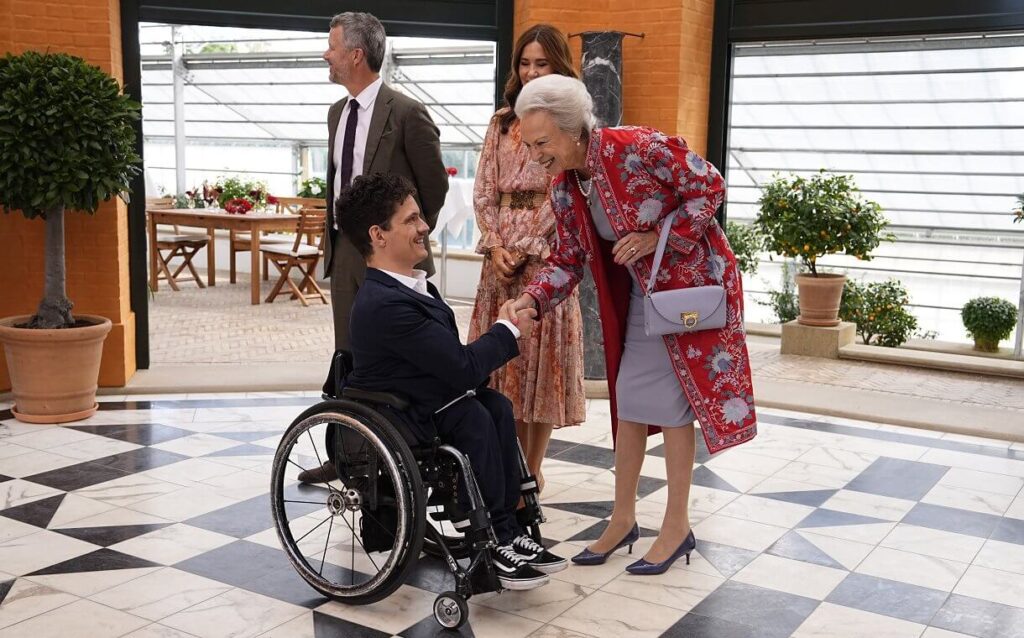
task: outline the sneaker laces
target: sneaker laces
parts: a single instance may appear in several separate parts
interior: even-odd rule
[[[513,546],[517,545],[531,552],[539,554],[544,552],[545,548],[528,535],[522,534],[513,540]]]
[[[499,546],[494,550],[507,561],[518,566],[525,565],[527,561],[517,552],[515,550],[512,544]]]

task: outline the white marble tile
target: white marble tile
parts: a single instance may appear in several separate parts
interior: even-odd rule
[[[961,468],[1007,475],[1024,479],[1024,461],[1012,459],[997,458],[989,456],[939,449],[931,449],[918,460],[924,462]]]
[[[542,627],[535,632],[530,634],[529,638],[598,638],[589,634],[585,634],[581,632],[564,628],[549,624]]]
[[[1018,574],[1024,574],[1024,545],[1010,543],[989,539],[974,558],[974,564],[995,569],[1012,572]]]
[[[241,445],[239,441],[204,433],[199,433],[163,442],[151,447],[191,457],[200,457]]]
[[[115,403],[124,402],[129,395],[123,394],[100,394],[102,395],[97,395],[96,399],[98,403]]]
[[[813,507],[750,495],[742,495],[718,511],[723,515],[783,527],[792,528],[814,511]]]
[[[741,495],[734,492],[696,485],[692,485],[690,491],[690,512],[702,512],[708,514],[715,513]],[[668,497],[668,490],[667,486],[646,497],[657,502],[667,503]]]
[[[882,547],[886,547],[964,563],[973,561],[974,557],[985,543],[985,539],[901,523],[897,525],[887,537],[879,543]]]
[[[242,471],[236,468],[201,458],[191,458],[149,470],[138,475],[157,479],[169,483],[187,487],[193,487],[210,479],[222,477]]]
[[[875,549],[874,545],[814,533],[810,530],[802,529],[796,532],[831,557],[848,570],[853,570]]]
[[[27,579],[20,579],[15,582],[0,606],[0,630],[75,601],[77,597],[68,593],[42,585]]]
[[[551,480],[559,483],[576,486],[589,482],[607,470],[601,468],[551,459],[544,459],[543,470],[545,480]]]
[[[967,435],[955,433],[945,433],[941,436],[943,440],[951,441],[996,448],[1001,449],[1009,449],[1013,441],[972,435]]]
[[[823,508],[885,520],[894,521],[899,521],[916,505],[916,501],[894,498],[849,490],[841,490],[822,505]]]
[[[265,407],[245,408],[241,407],[223,408],[199,408],[195,410],[194,422],[208,422],[273,421],[283,424],[291,423],[305,408],[301,406],[271,406]]]
[[[735,581],[823,601],[846,577],[847,571],[765,554],[761,554],[731,578]]]
[[[975,638],[966,634],[944,630],[933,627],[927,627],[921,637],[922,638]]]
[[[0,510],[11,508],[26,504],[60,494],[59,490],[25,480],[16,479],[0,483]]]
[[[718,467],[714,472],[733,487],[743,493],[749,492],[764,481],[766,477],[761,474],[756,474],[735,469]]]
[[[552,579],[545,586],[525,591],[507,591],[500,594],[490,593],[472,597],[471,603],[543,623],[550,622],[571,607],[583,600],[596,590],[580,586],[569,582]],[[471,620],[474,630],[478,632],[476,612],[471,612]]]
[[[0,545],[8,541],[33,534],[38,533],[40,528],[6,517],[0,516]]]
[[[332,601],[318,607],[316,611],[327,614],[382,631],[394,634],[415,624],[431,613],[436,594],[406,585],[403,585],[386,599],[369,605],[352,606]]]
[[[1000,516],[1009,508],[1015,498],[1011,495],[999,494],[960,487],[955,487],[941,484],[935,486],[922,498],[920,502]]]
[[[586,486],[578,485],[572,486],[561,492],[556,496],[545,497],[544,502],[553,504],[566,503],[609,501],[613,499],[613,493],[610,493],[606,488],[599,489],[595,486],[595,482],[588,482]],[[607,473],[614,480],[614,473]]]
[[[839,446],[844,450],[906,460],[919,460],[930,448],[920,445],[913,445],[879,440],[854,437],[844,437]]]
[[[243,590],[234,589],[160,620],[162,624],[204,638],[248,638],[257,636],[299,616],[308,613],[306,609]]]
[[[108,511],[92,516],[74,521],[62,527],[76,528],[81,527],[102,527],[131,525],[168,524],[168,520],[123,508],[115,508]]]
[[[858,475],[860,471],[812,464],[801,460],[797,460],[790,463],[773,475],[774,478],[784,479],[813,485],[821,489],[841,489]]]
[[[75,425],[124,425],[154,423],[162,423],[176,426],[180,423],[188,423],[194,420],[196,410],[189,408],[154,408],[150,409],[101,411],[89,418],[75,423]]]
[[[54,453],[73,458],[80,462],[90,461],[131,451],[144,446],[93,434],[89,439],[77,441],[48,450]]]
[[[857,572],[880,578],[893,580],[942,591],[950,592],[967,569],[968,564],[879,546],[856,568]]]
[[[18,478],[22,478],[78,464],[80,460],[47,451],[41,451],[22,447],[27,453],[0,459],[0,474]]]
[[[4,629],[5,638],[66,638],[70,628],[78,628],[91,638],[115,638],[147,625],[148,621],[104,606],[88,600],[81,599],[8,628]]]
[[[601,591],[590,596],[554,620],[551,624],[568,629],[605,638],[655,638],[671,626],[683,615],[679,610],[652,603]]]
[[[876,545],[892,531],[896,524],[891,522],[883,523],[818,527],[805,528],[808,530],[820,535],[828,536],[867,544]]]
[[[154,568],[121,569],[64,574],[31,576],[30,579],[42,585],[72,594],[79,597],[88,597],[105,590],[139,578],[158,569]]]
[[[925,627],[924,625],[824,602],[818,607],[793,634],[792,638],[919,638]]]
[[[783,492],[820,491],[824,489],[829,489],[820,485],[792,480],[776,475],[763,480],[750,490],[750,493],[754,495]]]
[[[799,457],[799,461],[813,465],[819,465],[859,473],[873,463],[880,455],[821,446],[813,449]]]
[[[172,520],[181,521],[202,515],[235,503],[235,500],[220,494],[213,488],[208,486],[180,488],[176,491],[142,501],[127,504],[127,508]]]
[[[16,456],[32,452],[35,449],[17,445],[8,441],[8,438],[0,438],[0,462],[6,459]]]
[[[624,573],[625,567],[636,560],[641,556],[641,548],[639,543],[634,548],[634,552],[631,556],[624,547],[610,556],[605,564],[600,565],[580,567],[571,565],[565,570],[551,575],[551,580],[558,580],[592,590],[599,589],[618,576]],[[569,558],[581,551],[587,546],[587,542],[557,544],[550,550],[560,556]]]
[[[112,510],[116,506],[84,497],[74,493],[67,493],[62,501],[47,527],[53,529],[72,527],[74,522],[82,519],[91,517]]]
[[[1004,514],[1005,517],[1017,519],[1024,519],[1024,492],[1016,497]]]
[[[713,514],[708,517],[693,527],[694,533],[698,539],[760,552],[768,548],[789,530],[787,528],[724,516],[720,514]]]
[[[317,638],[315,631],[313,613],[306,613],[263,634],[260,634],[259,638]]]
[[[157,623],[153,623],[124,636],[124,638],[195,638],[194,636],[185,632]],[[313,638],[312,633],[308,638]],[[295,638],[300,638],[297,634]]]
[[[265,474],[247,470],[242,470],[231,474],[209,478],[203,484],[210,486],[219,495],[239,501],[246,500],[262,494],[267,494],[270,488],[270,478]]]
[[[0,543],[0,564],[6,572],[21,576],[84,554],[97,550],[98,546],[46,530],[18,537]]]
[[[147,575],[124,584],[91,596],[92,600],[152,621],[156,621],[222,594],[232,589],[231,586],[172,568],[166,568],[152,571]]]
[[[1024,574],[1017,574],[972,564],[967,570],[953,591],[958,594],[1020,608],[1024,606]]]
[[[791,459],[781,459],[776,457],[760,455],[740,448],[733,448],[715,456],[704,464],[718,473],[719,470],[735,470],[765,476],[770,476],[785,467]]]
[[[181,490],[182,486],[157,479],[141,473],[129,475],[76,490],[74,494],[113,506],[122,507],[148,500],[161,495],[170,494]]]
[[[1018,494],[1024,486],[1024,479],[995,473],[961,468],[952,468],[939,480],[939,485],[945,485],[1006,495],[1012,497]]]
[[[469,601],[470,611],[470,620],[475,636],[500,636],[510,638],[524,638],[530,635],[543,626],[542,622],[532,620],[523,616],[504,612],[491,607],[476,604],[476,597]],[[514,596],[520,592],[508,592],[505,596],[510,594]]]
[[[754,439],[742,447],[744,451],[759,455],[772,457],[789,461],[793,461],[815,447],[816,443],[808,441],[803,442],[787,436],[788,433],[773,433],[769,434],[761,433]]]
[[[230,543],[236,540],[229,536],[179,523],[112,545],[111,549],[162,564],[174,564]]]
[[[547,519],[543,527],[543,533],[546,538],[559,541],[564,541],[587,529],[600,521],[601,519],[585,515],[565,511],[554,508],[547,508],[543,511]]]
[[[54,451],[58,448],[76,442],[84,442],[98,437],[92,434],[66,427],[53,427],[41,431],[28,433],[13,437],[9,442],[22,446],[44,451]]]
[[[693,571],[687,568],[681,570],[671,569],[661,575],[649,576],[636,576],[624,572],[602,587],[601,591],[669,607],[685,612],[689,611],[726,580],[719,575],[710,575]]]

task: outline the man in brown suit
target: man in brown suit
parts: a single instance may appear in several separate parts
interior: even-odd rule
[[[369,13],[345,12],[331,20],[328,48],[322,58],[329,63],[331,81],[344,86],[350,95],[332,105],[328,113],[329,140],[327,178],[328,227],[329,237],[325,250],[325,276],[330,277],[336,349],[350,350],[349,321],[353,299],[364,278],[365,262],[353,245],[338,229],[337,218],[344,216],[345,210],[335,210],[334,203],[340,191],[349,186],[354,178],[362,174],[391,173],[407,177],[416,187],[416,201],[432,231],[448,190],[448,176],[441,157],[439,130],[422,104],[384,85],[380,73],[385,53],[386,38],[383,24]],[[417,266],[430,276],[434,274],[432,255]]]
[[[356,176],[389,172],[407,178],[416,188],[415,199],[427,224],[433,231],[448,188],[448,176],[441,157],[439,130],[422,104],[384,85],[380,73],[386,51],[386,34],[378,18],[368,13],[346,12],[336,15],[331,21],[327,49],[322,56],[329,66],[330,81],[345,87],[350,95],[332,105],[328,112],[329,137],[326,199],[329,240],[325,247],[325,276],[330,278],[336,350],[351,351],[349,324],[354,299],[364,280],[366,269],[364,258],[340,230],[339,219],[344,217],[346,211],[334,208],[339,193],[350,186]],[[334,480],[337,472],[328,460],[319,468],[304,471],[297,476],[300,481],[316,483]],[[428,240],[426,244],[427,257],[416,266],[430,277],[435,272]]]

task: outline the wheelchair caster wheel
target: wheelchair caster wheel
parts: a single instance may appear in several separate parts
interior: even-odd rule
[[[455,592],[449,591],[439,595],[434,602],[433,611],[435,619],[441,626],[447,629],[457,629],[463,625],[468,620],[469,612],[468,605],[465,599]]]

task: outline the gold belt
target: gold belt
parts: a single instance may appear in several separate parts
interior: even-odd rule
[[[510,193],[500,193],[499,205],[502,207],[509,207],[515,209],[537,208],[541,206],[547,198],[547,194],[542,192],[526,191],[519,191]]]

